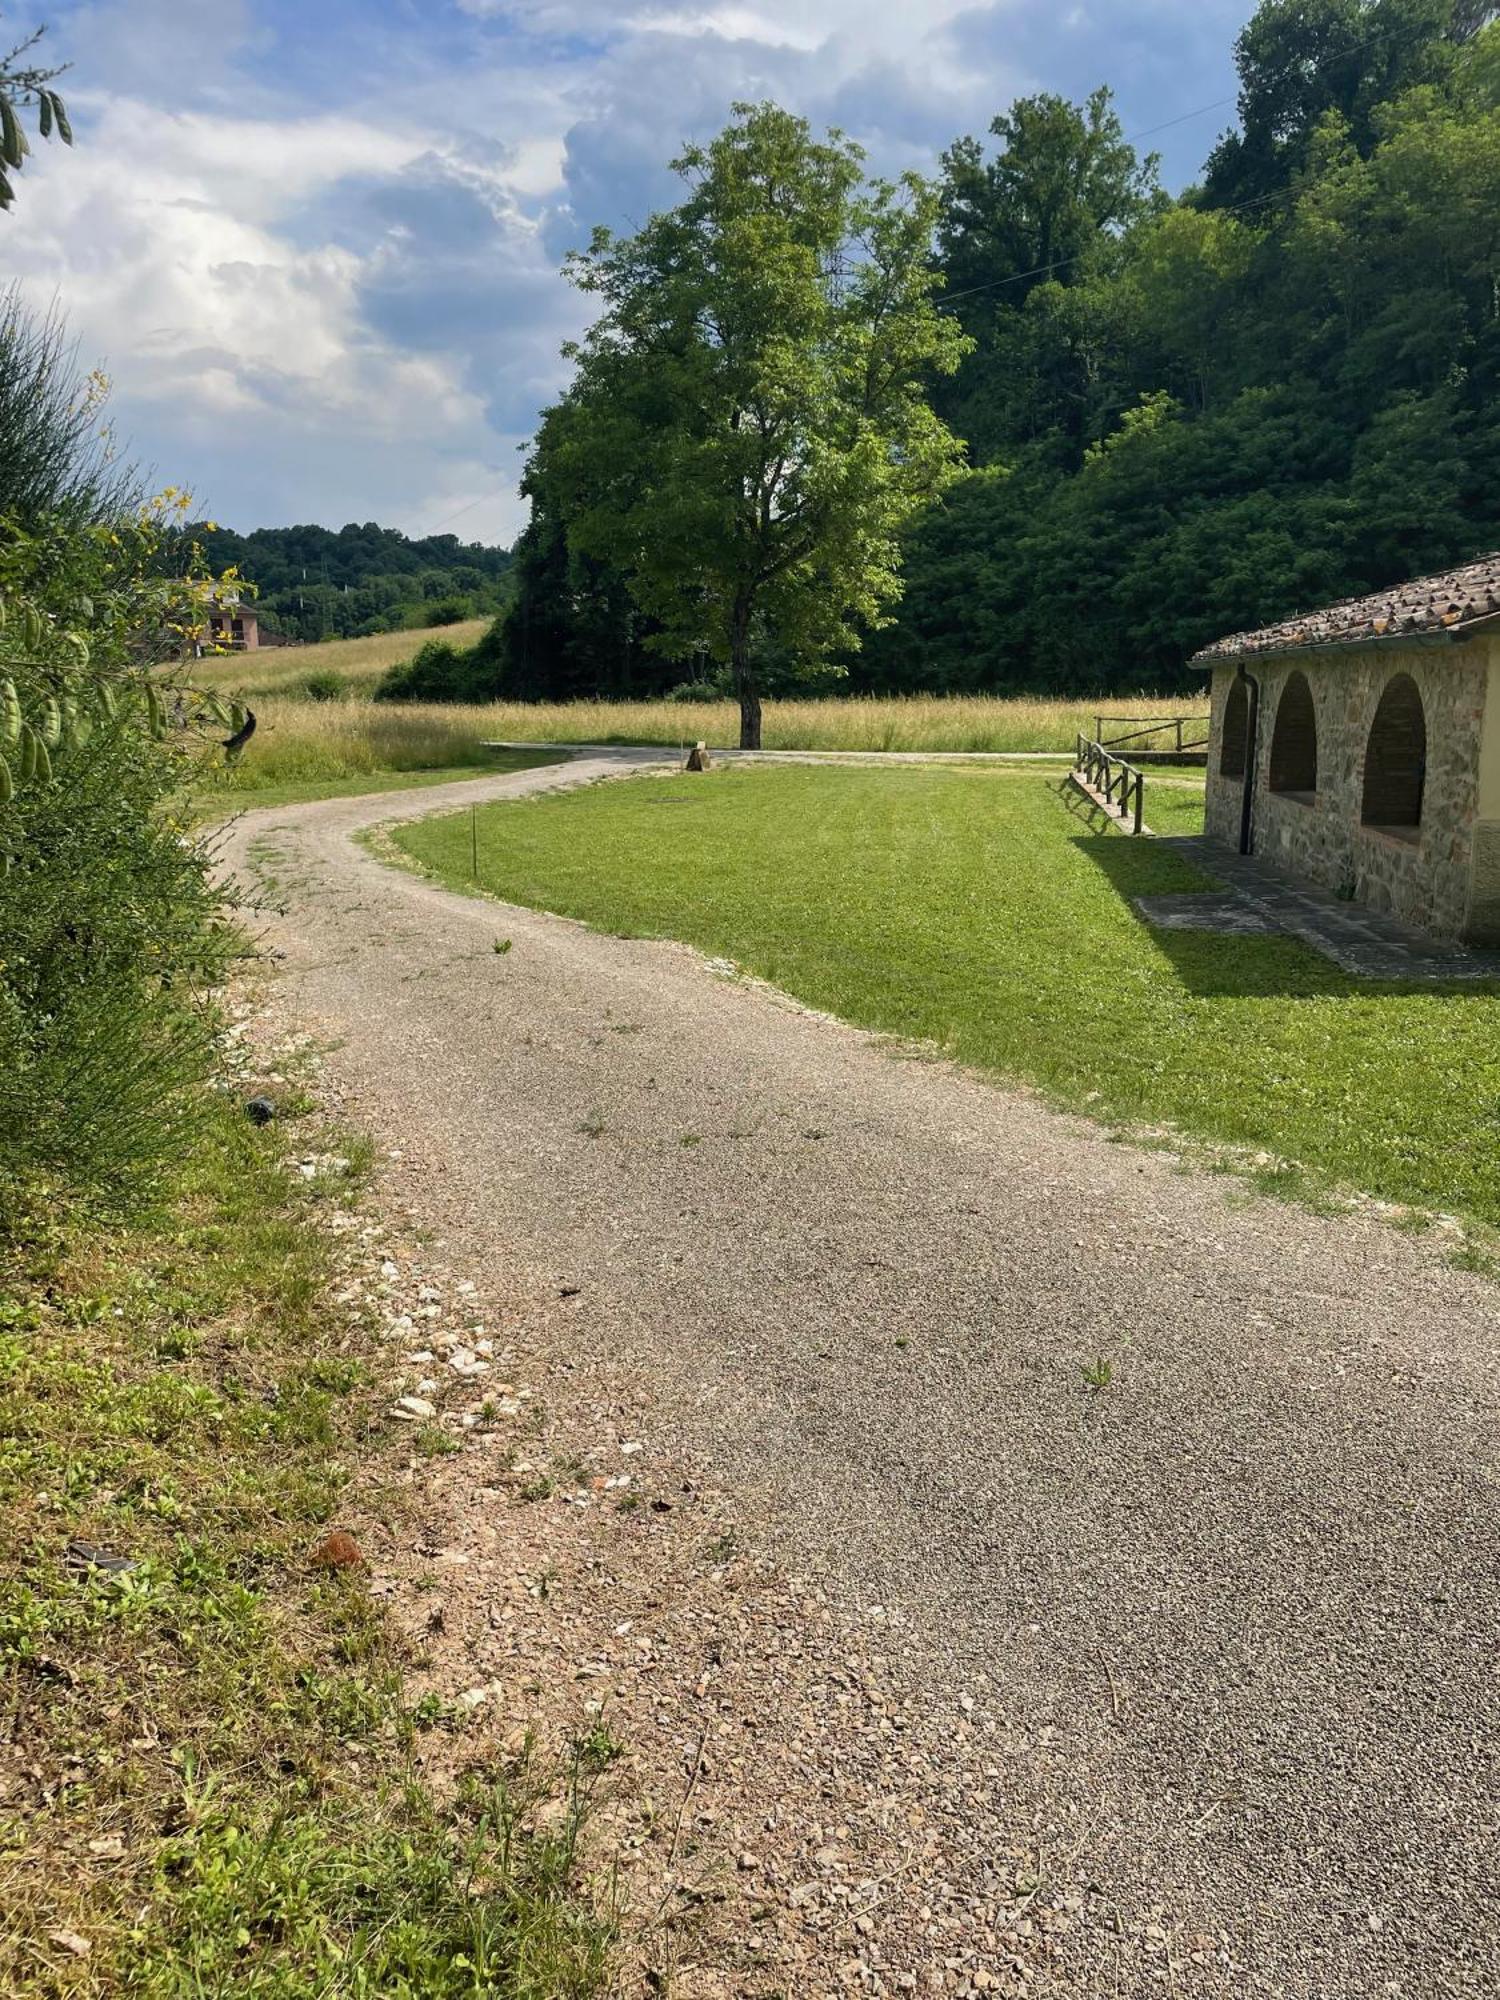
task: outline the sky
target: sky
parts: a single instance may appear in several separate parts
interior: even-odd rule
[[[1015,96],[1048,89],[1079,99],[1100,82],[1112,84],[1127,131],[1161,153],[1168,187],[1189,182],[1233,114],[1232,42],[1253,0],[908,0],[292,0],[6,0],[0,0],[0,33],[9,41],[44,17],[78,143],[37,145],[0,232],[0,279],[16,276],[32,303],[64,312],[83,364],[109,373],[116,434],[156,482],[189,486],[200,514],[236,528],[372,520],[409,532],[509,543],[525,522],[517,481],[538,413],[568,379],[559,348],[585,324],[584,303],[560,274],[560,260],[600,222],[626,231],[675,198],[668,163],[683,143],[718,131],[736,99],[774,100],[861,140],[874,171],[931,170],[954,136],[981,132]]]

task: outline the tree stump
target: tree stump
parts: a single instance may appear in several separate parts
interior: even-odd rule
[[[694,745],[687,758],[685,770],[691,772],[709,771],[712,767],[710,755],[705,742],[699,742]]]

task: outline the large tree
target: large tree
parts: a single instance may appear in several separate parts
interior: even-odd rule
[[[962,448],[928,406],[923,384],[958,365],[963,333],[934,309],[930,255],[937,197],[919,178],[868,182],[860,149],[836,131],[816,140],[806,122],[768,104],[735,106],[735,121],[709,145],[689,147],[673,166],[689,187],[685,201],[626,239],[601,229],[569,266],[575,282],[602,302],[600,319],[575,349],[576,380],[549,417],[528,477],[567,522],[570,547],[617,569],[654,628],[646,643],[666,656],[728,666],[740,708],[742,748],[760,747],[759,634],[810,664],[884,622],[900,591],[899,536],[910,515],[958,472]]]

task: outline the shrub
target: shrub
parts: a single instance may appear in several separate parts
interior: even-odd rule
[[[185,840],[166,807],[182,783],[196,727],[224,739],[243,719],[151,672],[151,662],[182,657],[202,637],[206,592],[199,583],[161,573],[163,527],[185,508],[185,495],[148,507],[114,472],[98,422],[102,384],[77,378],[56,320],[33,321],[13,298],[0,303],[0,413],[24,409],[24,434],[0,431],[0,628],[0,1178],[8,1195],[33,1180],[125,1192],[182,1143],[213,1059],[213,1022],[206,1001],[230,950],[204,852]]]
[[[321,669],[307,675],[300,683],[294,684],[294,690],[310,701],[336,701],[344,698],[348,692],[348,683],[343,675],[332,669]]]
[[[452,625],[463,622],[473,615],[473,608],[467,600],[455,597],[440,600],[435,603],[418,607],[418,615],[421,623],[432,626]]]
[[[473,648],[459,648],[444,640],[432,640],[423,645],[411,660],[390,668],[372,692],[376,701],[479,703],[499,698],[501,677],[500,645],[493,626]]]
[[[0,1172],[14,1185],[43,1174],[118,1193],[149,1178],[186,1140],[203,1100],[200,1086],[213,1065],[213,1019],[205,998],[220,976],[230,947],[201,849],[185,841],[163,808],[180,781],[178,758],[126,715],[99,729],[84,749],[59,759],[52,783],[23,786],[3,812],[10,865],[0,877],[0,1125],[7,1136]]]

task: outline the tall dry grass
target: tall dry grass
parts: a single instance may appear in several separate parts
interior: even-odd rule
[[[259,727],[242,759],[225,777],[228,789],[249,790],[285,783],[483,765],[485,740],[570,744],[595,743],[657,745],[677,749],[701,740],[720,747],[737,742],[738,714],[732,703],[582,702],[568,704],[394,705],[358,700],[316,703],[274,697],[258,704]],[[995,751],[1071,752],[1078,730],[1094,730],[1095,704],[1034,699],[912,697],[770,702],[764,714],[766,748],[928,752]],[[1109,703],[1108,713],[1142,718],[1192,712],[1194,704],[1180,700],[1142,698]]]
[[[490,623],[486,618],[453,624],[308,645],[260,648],[255,651],[207,658],[193,666],[194,680],[219,692],[254,697],[293,693],[313,674],[336,673],[351,694],[367,693],[392,665],[409,659],[427,640],[440,639],[461,648],[474,645]]]

